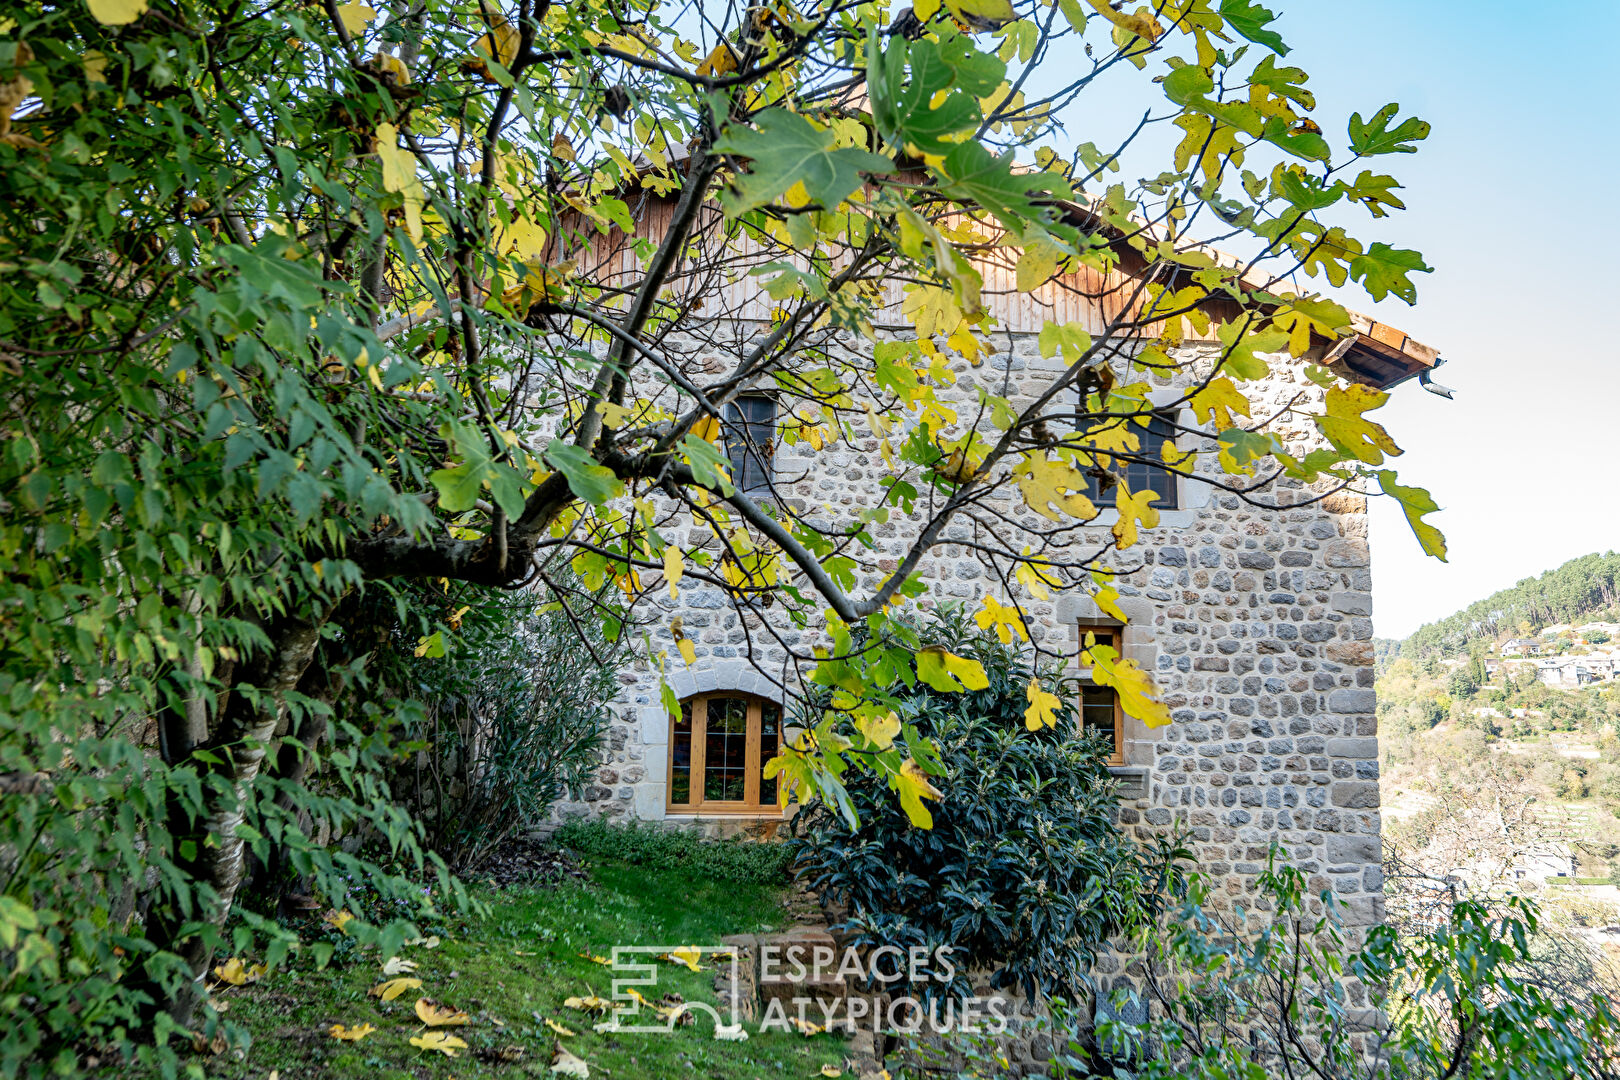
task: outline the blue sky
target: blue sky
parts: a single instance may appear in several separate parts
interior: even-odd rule
[[[1407,211],[1375,224],[1352,214],[1353,236],[1419,249],[1435,272],[1420,276],[1417,306],[1343,289],[1336,298],[1439,348],[1446,362],[1436,378],[1458,392],[1450,403],[1411,384],[1399,389],[1380,417],[1407,453],[1397,461],[1404,482],[1429,488],[1445,511],[1431,518],[1448,534],[1451,560],[1444,565],[1420,553],[1395,505],[1378,498],[1372,514],[1376,631],[1397,637],[1505,586],[1587,552],[1620,547],[1620,420],[1620,352],[1610,320],[1620,315],[1605,273],[1620,250],[1620,202],[1613,193],[1620,167],[1613,81],[1620,3],[1579,1],[1543,10],[1505,2],[1267,0],[1282,16],[1277,26],[1294,50],[1286,60],[1307,70],[1320,104],[1314,115],[1338,150],[1343,147],[1345,118],[1356,110],[1367,116],[1390,100],[1433,123],[1433,132],[1416,155],[1380,158],[1374,164],[1402,180]],[[1097,127],[1070,125],[1070,137],[1104,144],[1141,116],[1141,77],[1124,73],[1098,95]]]
[[[1327,109],[1394,99],[1434,124],[1420,153],[1396,161],[1409,211],[1393,219],[1386,238],[1422,250],[1435,273],[1422,276],[1416,308],[1397,301],[1354,305],[1443,350],[1439,380],[1458,391],[1453,402],[1405,386],[1385,409],[1387,425],[1408,452],[1400,461],[1403,476],[1430,488],[1446,511],[1434,518],[1449,536],[1450,562],[1442,565],[1418,553],[1394,507],[1374,505],[1375,628],[1396,637],[1498,589],[1586,552],[1620,547],[1620,455],[1615,454],[1620,400],[1620,352],[1609,320],[1620,314],[1606,276],[1620,247],[1620,209],[1611,193],[1620,164],[1612,82],[1620,2],[1578,2],[1547,9],[1497,2],[1311,2],[1290,5],[1282,25]]]

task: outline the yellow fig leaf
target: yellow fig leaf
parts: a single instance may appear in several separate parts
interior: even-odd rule
[[[385,962],[382,968],[382,974],[389,976],[396,976],[409,973],[415,970],[418,965],[414,962],[395,956]],[[459,615],[465,612],[469,608],[464,608],[457,614],[459,622]]]
[[[240,986],[257,981],[267,973],[267,965],[262,963],[249,965],[236,956],[213,968],[213,974],[220,982],[235,986]]]
[[[665,955],[668,961],[684,966],[695,973],[703,970],[700,965],[701,951],[698,946],[679,946]]]
[[[148,0],[86,0],[89,11],[95,19],[105,25],[126,25],[138,18],[148,10]]]
[[[1107,574],[1093,571],[1092,577],[1096,587],[1093,598],[1100,609],[1123,624],[1129,621],[1127,615],[1119,605],[1119,592],[1110,582]]]
[[[354,0],[354,2],[339,5],[336,9],[339,18],[349,35],[356,36],[364,33],[368,24],[376,18],[377,10],[365,4]]]
[[[545,1018],[544,1026],[555,1034],[561,1037],[575,1037],[578,1033],[549,1018]]]
[[[338,1040],[355,1042],[361,1040],[378,1029],[370,1023],[363,1023],[350,1027],[337,1023],[330,1026],[328,1030],[329,1035]]]
[[[1139,719],[1152,729],[1172,722],[1168,709],[1160,699],[1150,676],[1132,660],[1122,659],[1112,646],[1097,643],[1094,634],[1087,633],[1085,643],[1085,650],[1090,662],[1093,681],[1115,689],[1124,712]]]
[[[671,599],[676,599],[678,595],[678,585],[684,574],[684,557],[679,547],[671,543],[665,549],[663,555],[664,576],[669,589]]]
[[[486,10],[485,16],[491,29],[474,44],[475,56],[472,61],[464,65],[478,72],[486,78],[490,78],[485,61],[493,59],[504,67],[509,67],[516,60],[521,41],[518,29],[503,16]]]
[[[1398,457],[1402,452],[1382,426],[1363,417],[1362,413],[1382,406],[1390,395],[1358,383],[1329,389],[1324,400],[1325,414],[1314,418],[1322,433],[1338,451],[1355,457],[1368,465],[1383,464],[1385,454]]]
[[[577,1080],[587,1080],[590,1074],[587,1062],[558,1045],[554,1049],[553,1059],[549,1070],[551,1074],[556,1075],[577,1078]]]
[[[1036,513],[1054,522],[1062,522],[1062,515],[1085,521],[1096,517],[1099,512],[1086,493],[1089,487],[1086,475],[1069,462],[1048,458],[1044,452],[1032,451],[1025,454],[1013,471],[1014,479],[1027,506]]]
[[[1014,636],[1024,641],[1028,641],[1028,635],[1025,623],[1020,610],[1016,605],[1005,605],[992,596],[987,595],[981,599],[983,609],[975,615],[975,622],[982,629],[988,630],[993,628],[1001,644],[1010,644]]]
[[[457,1057],[459,1051],[467,1048],[467,1042],[445,1032],[431,1031],[409,1039],[410,1045],[426,1050],[440,1051],[449,1057]]]
[[[1251,415],[1249,401],[1226,376],[1217,376],[1189,397],[1188,404],[1200,422],[1215,421],[1219,428],[1223,430],[1233,426],[1233,413],[1247,417]]]
[[[822,1065],[819,1075],[823,1077],[832,1078],[834,1080],[843,1076],[843,1070],[830,1065]]]
[[[592,994],[582,996],[568,997],[563,1003],[566,1008],[589,1013],[605,1013],[611,1006],[609,1002]]]
[[[1061,586],[1061,580],[1046,571],[1050,564],[1043,560],[1028,559],[1030,547],[1026,546],[1023,553],[1027,561],[1019,562],[1014,579],[1024,586],[1035,599],[1048,602],[1051,598],[1049,587]]]
[[[980,690],[988,688],[988,678],[979,662],[953,654],[938,646],[921,649],[917,653],[917,676],[927,685],[942,692],[957,692],[963,689]]]
[[[1116,505],[1119,515],[1111,530],[1120,549],[1132,547],[1138,540],[1138,522],[1145,528],[1151,529],[1158,526],[1160,519],[1159,511],[1150,504],[1158,498],[1158,493],[1150,489],[1132,493],[1123,478],[1119,481],[1116,497]]]
[[[398,145],[398,129],[393,123],[382,123],[376,127],[376,151],[381,162],[384,188],[389,191],[403,193],[409,190],[416,180],[416,160],[412,152]]]
[[[603,425],[610,429],[616,429],[621,427],[634,411],[632,408],[606,401],[597,402],[596,409],[603,417]]]
[[[921,801],[925,798],[939,801],[943,794],[935,787],[914,759],[906,758],[895,778],[902,807],[913,825],[925,829],[932,828],[933,821],[931,813]]]
[[[722,42],[714,48],[698,66],[696,72],[699,76],[718,77],[737,71],[737,56],[729,44]]]
[[[416,1016],[428,1027],[463,1026],[469,1022],[468,1014],[425,998],[419,998],[415,1005]]]
[[[347,934],[346,927],[355,917],[351,912],[344,910],[330,910],[322,917],[324,922],[340,932]]]
[[[383,1001],[393,1001],[406,991],[420,989],[423,982],[417,978],[395,978],[376,985],[369,990],[367,994],[379,998]]]
[[[577,954],[582,958],[599,965],[607,967],[612,967],[612,962],[609,958],[584,952]]]
[[[705,415],[696,420],[690,432],[698,438],[714,444],[719,437],[721,429],[718,419],[709,415]]]
[[[1058,696],[1047,691],[1041,687],[1038,679],[1031,679],[1026,692],[1029,706],[1024,714],[1026,726],[1030,731],[1039,731],[1043,726],[1055,727],[1057,723],[1057,711],[1062,707],[1062,701]]]
[[[856,727],[874,748],[880,752],[890,749],[901,730],[902,725],[897,715],[891,711],[884,716],[880,717],[863,716],[856,719]]]

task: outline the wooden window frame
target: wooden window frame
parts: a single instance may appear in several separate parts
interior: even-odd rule
[[[761,802],[762,771],[765,761],[762,756],[763,709],[768,706],[778,709],[777,752],[782,748],[787,720],[778,703],[743,691],[718,690],[694,695],[681,702],[689,708],[691,732],[690,770],[688,790],[690,803],[673,802],[675,769],[674,740],[675,718],[670,719],[670,737],[666,776],[666,814],[672,816],[740,816],[760,818],[779,818],[783,813],[774,797],[770,802]],[[746,741],[744,772],[744,798],[741,802],[704,799],[706,763],[708,702],[713,699],[735,699],[747,702]]]
[[[1113,707],[1113,754],[1106,763],[1116,767],[1125,765],[1125,716],[1118,692],[1107,687]],[[1084,665],[1083,644],[1088,633],[1095,635],[1096,643],[1110,645],[1118,654],[1123,655],[1123,627],[1116,624],[1090,625],[1081,624],[1079,629],[1082,652],[1079,662]],[[1077,702],[1081,732],[1085,732],[1084,701],[1084,686],[1101,686],[1091,678],[1091,667],[1081,666],[1080,671],[1081,699]]]

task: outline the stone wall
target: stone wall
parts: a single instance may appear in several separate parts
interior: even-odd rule
[[[1345,901],[1352,923],[1371,924],[1382,916],[1369,553],[1364,499],[1341,494],[1322,499],[1304,485],[1286,480],[1253,493],[1279,508],[1258,508],[1217,487],[1223,477],[1211,470],[1210,481],[1182,480],[1179,506],[1125,555],[1141,568],[1118,584],[1128,615],[1123,652],[1157,675],[1176,722],[1155,732],[1127,718],[1121,820],[1137,834],[1180,833],[1188,840],[1202,869],[1224,880],[1229,898],[1250,890],[1273,841],[1323,889],[1331,886]],[[668,649],[671,685],[678,696],[733,688],[784,701],[797,680],[783,644],[803,648],[807,640],[774,612],[740,614],[717,589],[687,588],[649,627],[656,648]],[[606,762],[582,802],[559,807],[559,813],[664,820],[669,721],[660,704],[657,669],[642,663],[626,672]],[[777,476],[806,475],[786,493],[800,507],[823,508],[828,517],[850,514],[874,502],[885,466],[870,439],[854,446],[839,443],[809,457],[779,450]],[[1069,595],[1024,604],[1033,637],[1075,655],[1087,624],[1106,621],[1088,597]],[[1051,373],[1027,335],[977,370],[960,365],[959,395],[972,403],[979,380],[1003,393]],[[978,600],[989,580],[970,548],[947,542],[922,564],[934,587],[928,600]],[[1281,356],[1261,395],[1273,410],[1321,392]],[[863,588],[907,549],[917,523],[893,520],[874,529],[881,549]],[[678,613],[698,656],[692,668],[682,664],[666,625]],[[1072,539],[1077,548],[1100,546],[1115,515],[1110,510]],[[735,826],[735,820],[679,818],[681,824],[717,830]],[[1043,524],[1021,506],[1002,504],[1000,510],[1031,526]],[[1307,431],[1278,431],[1301,451],[1311,444]],[[1157,405],[1181,396],[1168,383],[1153,394]],[[948,542],[968,539],[966,523],[947,532]],[[668,538],[687,542],[682,529],[661,529]]]

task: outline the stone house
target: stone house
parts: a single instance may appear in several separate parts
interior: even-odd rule
[[[1337,889],[1356,923],[1383,917],[1369,536],[1365,498],[1341,493],[1320,501],[1301,483],[1285,480],[1263,489],[1274,509],[1255,507],[1201,479],[1160,474],[1134,478],[1161,487],[1161,521],[1136,549],[1142,569],[1118,583],[1129,622],[1120,628],[1086,596],[1068,594],[1024,605],[1032,636],[1074,658],[1087,631],[1114,636],[1123,653],[1154,674],[1176,722],[1154,731],[1123,712],[1104,686],[1083,688],[1083,718],[1114,738],[1123,823],[1133,831],[1184,831],[1204,872],[1228,879],[1233,895],[1263,869],[1269,844],[1276,840],[1319,887]],[[556,813],[661,822],[716,831],[772,832],[779,819],[773,782],[759,776],[793,716],[795,676],[767,626],[772,610],[740,612],[720,590],[684,587],[666,615],[679,615],[697,660],[683,664],[664,620],[650,624],[654,646],[668,649],[667,681],[683,704],[677,719],[661,705],[658,669],[646,663],[624,673],[605,763],[582,801],[560,805]],[[760,392],[739,398],[727,425],[770,451],[758,459],[734,452],[736,480],[746,489],[774,482],[773,497],[844,508],[869,498],[885,468],[875,442],[837,443],[810,455],[774,440],[774,402]],[[1098,333],[1108,313],[1060,283],[1031,296],[1014,291],[1009,270],[985,268],[985,298],[997,321],[997,352],[976,368],[958,360],[956,392],[970,404],[981,379],[1017,388],[1064,361],[1043,359],[1035,339],[1045,318],[1082,321]],[[1385,388],[1428,372],[1440,362],[1436,351],[1387,326],[1356,315],[1354,335],[1307,356],[1362,384]],[[969,549],[947,543],[922,564],[935,598],[976,600],[987,588]],[[1147,435],[1189,450],[1214,433],[1181,404],[1182,388],[1166,379],[1151,395],[1169,422]],[[1263,400],[1275,408],[1323,392],[1304,376],[1304,361],[1276,356]],[[768,325],[770,298],[728,292],[727,318]],[[874,534],[891,559],[908,549],[914,523],[892,521]],[[1109,508],[1073,541],[1100,546],[1117,515]],[[638,235],[659,236],[661,211],[655,202],[638,223]],[[1219,343],[1188,340],[1188,356],[1214,359]],[[1295,425],[1280,432],[1287,442],[1306,447],[1316,435]],[[781,618],[769,628],[795,642],[800,635]],[[897,336],[909,328],[898,319],[877,329]],[[840,348],[839,332],[829,332],[826,348]]]

